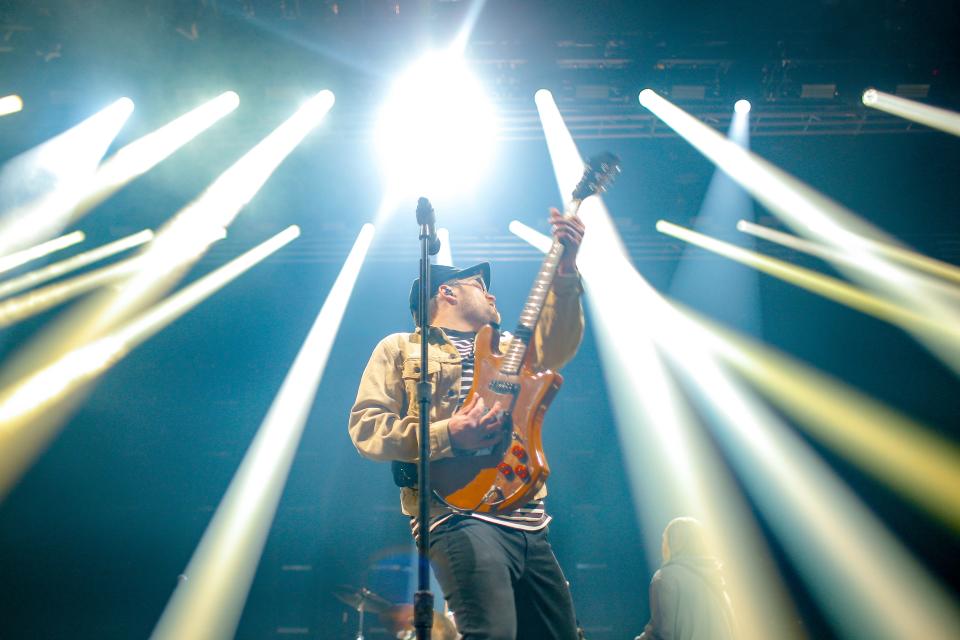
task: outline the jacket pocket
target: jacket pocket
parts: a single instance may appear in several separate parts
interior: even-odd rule
[[[407,400],[407,415],[415,417],[419,415],[419,403],[417,397],[417,385],[420,381],[421,369],[421,362],[420,358],[410,358],[404,361],[401,374],[403,379]],[[440,362],[429,357],[428,362],[428,379],[434,390],[436,389],[440,370]],[[435,398],[435,391],[433,395]]]
[[[418,382],[421,371],[421,362],[420,358],[410,358],[404,361],[403,366],[402,377],[406,380],[412,379]],[[428,375],[434,376],[440,371],[441,367],[440,362],[433,358],[428,358]]]
[[[456,407],[458,397],[460,377],[460,362],[449,362],[438,359],[428,358],[428,379],[432,386],[431,406],[431,414],[434,420],[440,417],[448,417]],[[402,376],[407,396],[407,416],[419,416],[419,404],[417,400],[417,385],[420,379],[421,367],[421,360],[417,358],[409,358],[403,362]]]

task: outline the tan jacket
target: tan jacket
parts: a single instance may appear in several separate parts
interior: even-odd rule
[[[419,406],[416,400],[416,388],[420,373],[420,333],[398,333],[387,336],[376,347],[361,378],[356,401],[350,412],[348,430],[360,454],[375,460],[416,462],[419,454],[418,438]],[[530,347],[534,368],[558,370],[574,356],[582,338],[584,323],[580,297],[582,290],[578,275],[558,275],[546,300]],[[428,371],[433,389],[430,422],[430,460],[455,456],[450,442],[448,424],[457,406],[460,386],[461,358],[442,330],[434,328],[430,333],[428,349]],[[417,490],[403,487],[401,494],[403,513],[410,515],[417,513]],[[510,340],[503,340],[500,346],[505,352]]]

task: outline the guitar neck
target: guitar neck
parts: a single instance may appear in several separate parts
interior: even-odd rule
[[[508,375],[515,375],[519,373],[545,301],[554,281],[565,246],[555,239],[546,255],[522,310],[510,347],[502,362],[501,373]],[[574,198],[565,206],[564,217],[572,217],[576,214],[582,201]]]

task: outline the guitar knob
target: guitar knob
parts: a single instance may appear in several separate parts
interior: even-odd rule
[[[510,478],[513,474],[513,470],[510,465],[502,461],[497,467],[500,473],[502,473],[505,477]]]
[[[526,480],[529,476],[529,472],[527,466],[522,464],[518,464],[514,469],[517,476],[523,480]]]
[[[517,444],[511,448],[511,452],[517,459],[522,460],[526,459],[526,451],[521,445]]]

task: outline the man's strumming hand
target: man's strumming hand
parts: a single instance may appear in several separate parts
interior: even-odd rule
[[[503,418],[501,403],[497,401],[487,412],[483,398],[476,394],[472,399],[462,406],[449,420],[448,425],[450,442],[454,448],[464,450],[474,450],[483,449],[494,445],[501,441]]]

